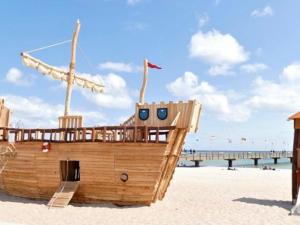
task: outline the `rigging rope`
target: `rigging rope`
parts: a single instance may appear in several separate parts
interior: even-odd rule
[[[80,53],[82,54],[85,61],[90,68],[93,73],[96,74],[96,72],[93,65],[87,56],[84,52],[82,48],[80,46],[78,42],[78,48]]]
[[[72,42],[71,38],[70,40],[62,41],[57,43],[42,47],[30,50],[25,51],[25,53],[31,53],[47,49],[53,47],[68,43]],[[79,51],[82,55],[85,61],[90,68],[92,72],[96,74],[96,72],[93,65],[83,50],[80,46],[78,42],[78,47]]]
[[[68,43],[72,41],[71,39],[69,40],[68,40],[60,42],[50,45],[42,47],[39,48],[26,51],[24,52],[29,53],[36,52],[42,50],[56,46]]]

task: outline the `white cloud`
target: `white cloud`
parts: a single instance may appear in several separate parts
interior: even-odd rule
[[[240,102],[236,102],[237,98],[236,96],[232,97],[233,96],[232,91],[227,93],[219,90],[205,81],[199,82],[198,77],[191,72],[185,72],[185,74],[169,84],[167,86],[168,91],[172,93],[175,97],[181,97],[189,99],[196,99],[200,101],[203,105],[203,109],[215,114],[219,119],[227,121],[232,121],[241,122],[246,120],[250,117],[251,113],[250,109],[244,104]]]
[[[245,64],[240,67],[241,70],[247,73],[255,73],[259,71],[265,70],[269,67],[268,66],[262,63],[254,63],[252,64]]]
[[[112,71],[113,72],[124,72],[129,73],[140,72],[144,69],[143,68],[138,66],[127,63],[119,62],[104,62],[99,64],[99,69]]]
[[[206,33],[200,31],[193,35],[189,45],[189,49],[190,57],[199,59],[203,60],[211,65],[216,68],[211,68],[211,74],[216,75],[220,75],[224,72],[227,73],[229,68],[237,64],[244,62],[248,60],[248,53],[244,49],[232,35],[228,34],[223,34],[217,30],[213,30]]]
[[[264,7],[266,8],[260,9],[254,9],[256,10],[252,11],[251,16],[255,17],[259,17],[272,16],[274,12],[273,13],[273,9],[269,6]]]
[[[205,26],[208,22],[209,20],[209,16],[205,13],[201,15],[198,17],[198,26],[201,28]]]
[[[299,85],[300,77],[300,63],[292,63],[285,67],[282,73],[279,77],[279,81],[278,82],[266,80],[260,77],[256,78],[253,83],[253,90],[252,97],[249,98],[247,104],[254,108],[262,109],[262,108],[275,110],[288,113],[291,113],[295,111],[299,111],[300,107],[300,89]]]
[[[226,64],[222,64],[224,65],[220,65],[212,66],[208,71],[208,73],[213,76],[223,75],[227,75],[234,74],[233,70],[232,72],[231,70],[231,66],[230,66]]]
[[[232,90],[221,90],[217,88],[205,81],[200,82],[198,76],[197,76],[191,72],[185,72],[185,74],[167,85],[167,90],[175,96],[178,97],[188,99],[198,99],[203,105],[204,110],[216,116],[218,119],[228,121],[242,122],[248,120],[254,112],[263,111],[273,111],[285,113],[287,115],[300,110],[300,88],[299,84],[300,80],[300,61],[286,66],[278,77],[278,81],[266,80],[261,77],[255,78],[251,85],[251,89],[247,96],[245,96]]]
[[[140,0],[127,0],[127,4],[133,6],[142,1]]]
[[[30,77],[25,78],[23,72],[18,69],[13,67],[11,68],[10,68],[6,75],[5,79],[6,81],[15,84],[13,85],[24,86],[30,86],[32,83],[32,81]]]
[[[10,95],[0,97],[5,99],[6,105],[13,111],[12,118],[12,122],[13,126],[28,127],[58,127],[58,117],[63,115],[64,110],[64,106],[60,104],[54,105],[55,104],[50,104],[41,99],[37,97],[30,97],[28,98],[20,96]],[[84,115],[85,121],[89,124],[94,124],[104,123],[106,120],[105,116],[100,112],[88,111],[74,110],[72,114],[80,115]]]
[[[285,80],[293,82],[295,81],[299,81],[300,79],[300,62],[297,62],[293,63],[284,68],[282,75],[284,79],[287,79]]]
[[[77,88],[84,97],[88,100],[102,107],[111,108],[118,108],[123,109],[128,108],[133,105],[133,100],[131,96],[130,91],[127,86],[126,81],[121,77],[110,72],[107,76],[95,75],[93,76],[89,74],[80,74],[80,76],[88,78],[88,79],[104,85],[104,93],[93,93],[88,90],[80,88],[81,89]]]
[[[74,90],[77,91],[89,101],[97,105],[105,108],[126,109],[130,108],[134,102],[134,98],[138,97],[138,91],[128,88],[125,80],[120,76],[116,74],[112,73],[105,75],[98,75],[100,74],[93,75],[86,73],[78,73],[78,75],[96,83],[104,85],[103,93],[96,93],[84,88],[74,85]],[[51,88],[54,90],[60,88],[66,88],[66,82],[62,82],[57,86]]]
[[[278,83],[266,80],[260,77],[257,77],[253,84],[253,96],[248,99],[247,103],[251,108],[258,109],[266,109],[275,110],[283,112],[292,112],[300,109],[300,104],[298,100],[300,97],[299,88],[294,86],[287,83]]]

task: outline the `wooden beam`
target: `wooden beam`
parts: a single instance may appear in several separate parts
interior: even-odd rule
[[[69,67],[69,74],[67,86],[65,102],[65,110],[64,114],[65,116],[69,115],[70,109],[70,103],[71,99],[72,89],[75,73],[76,55],[76,48],[78,39],[78,35],[80,30],[80,22],[81,21],[77,20],[75,31],[73,35],[72,45],[71,54],[71,61]]]
[[[144,73],[142,86],[140,92],[140,104],[144,104],[145,92],[147,86],[148,72],[148,60],[146,59],[144,59]]]
[[[298,157],[298,152],[297,148],[299,148],[300,142],[300,134],[299,129],[295,129],[294,134],[293,154],[293,157],[294,159],[292,163],[292,200],[295,201],[296,201],[298,194],[298,190],[297,185],[298,187],[298,182],[300,183],[300,181],[298,181],[297,171],[298,171],[298,160],[297,160],[299,156]]]

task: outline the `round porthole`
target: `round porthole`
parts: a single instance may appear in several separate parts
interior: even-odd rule
[[[128,174],[126,173],[122,173],[120,177],[121,181],[126,182],[128,179]]]

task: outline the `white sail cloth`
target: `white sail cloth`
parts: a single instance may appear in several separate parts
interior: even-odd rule
[[[35,69],[39,72],[45,75],[50,75],[53,79],[65,81],[66,81],[67,83],[69,74],[65,71],[56,67],[51,66],[31,56],[27,53],[21,53],[23,63],[27,66]],[[103,91],[104,86],[102,85],[86,79],[82,77],[76,75],[75,74],[73,83],[75,83],[79,86],[92,90],[93,92],[97,92],[102,93]]]

